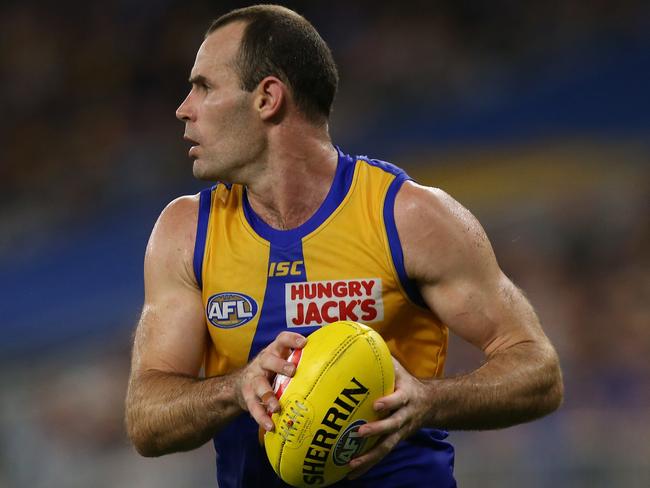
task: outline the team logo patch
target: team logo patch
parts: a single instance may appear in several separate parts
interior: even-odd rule
[[[285,283],[286,324],[290,328],[310,326],[318,326],[343,320],[359,321],[365,323],[375,322],[383,320],[382,281],[379,278],[364,278],[360,279]]]
[[[349,425],[339,438],[333,450],[333,461],[338,466],[342,466],[346,464],[357,454],[361,451],[365,443],[366,439],[358,435],[358,428],[367,422],[361,419]]]
[[[207,318],[214,326],[225,329],[238,327],[248,322],[254,318],[258,309],[258,305],[254,299],[244,294],[233,292],[226,292],[213,295],[209,298],[206,309]]]

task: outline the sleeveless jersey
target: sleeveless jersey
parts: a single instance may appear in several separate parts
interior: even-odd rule
[[[223,375],[246,365],[284,329],[306,335],[337,320],[354,320],[372,327],[383,336],[391,352],[410,373],[417,377],[438,377],[442,375],[447,347],[447,329],[425,305],[414,283],[407,278],[393,211],[396,194],[408,177],[404,171],[389,163],[362,157],[353,158],[339,151],[337,167],[330,191],[316,213],[297,228],[283,231],[272,228],[256,215],[248,201],[245,187],[220,183],[201,192],[193,268],[202,294],[210,340],[204,366],[206,376]],[[354,482],[354,486],[455,486],[453,475],[453,447],[444,440],[448,433],[432,429],[422,429],[412,437],[402,442],[380,463]],[[234,486],[287,486],[274,473],[259,442],[257,425],[248,414],[242,414],[216,435],[214,441],[217,454],[217,477],[220,488]],[[351,481],[345,480],[332,486],[347,486]]]

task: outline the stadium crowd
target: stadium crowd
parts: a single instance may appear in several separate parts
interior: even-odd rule
[[[3,183],[0,218],[1,248],[34,231],[98,210],[102,204],[126,197],[137,198],[174,188],[188,179],[179,127],[172,114],[184,95],[194,52],[211,17],[240,3],[231,1],[219,2],[218,9],[209,2],[158,0],[142,2],[97,2],[33,0],[29,2],[4,2],[0,9],[2,76],[3,119],[0,131],[6,142],[0,145],[0,179]],[[633,40],[647,32],[648,4],[640,0],[582,2],[576,1],[523,3],[504,0],[496,2],[414,2],[406,7],[392,2],[291,2],[319,27],[332,46],[343,80],[332,123],[335,140],[352,141],[372,149],[372,141],[359,141],[364,126],[374,119],[408,117],[411,109],[430,106],[433,124],[458,111],[459,107],[498,104],[532,80],[573,63],[584,48],[604,37]]]

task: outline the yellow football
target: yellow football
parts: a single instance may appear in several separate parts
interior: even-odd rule
[[[293,352],[289,360],[298,366],[292,379],[279,374],[275,379],[274,388],[281,407],[280,412],[271,415],[276,429],[264,435],[264,444],[268,458],[273,468],[283,481],[295,487],[326,486],[342,479],[350,471],[347,465],[351,458],[367,451],[376,443],[377,438],[360,438],[355,434],[362,424],[381,418],[373,409],[373,401],[394,391],[394,369],[389,349],[379,334],[367,326],[351,321],[340,321],[325,326],[310,335],[304,348]]]

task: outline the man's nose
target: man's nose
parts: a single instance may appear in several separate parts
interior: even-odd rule
[[[181,121],[185,121],[185,122],[194,120],[194,112],[190,104],[190,95],[188,95],[176,110],[176,117]]]

